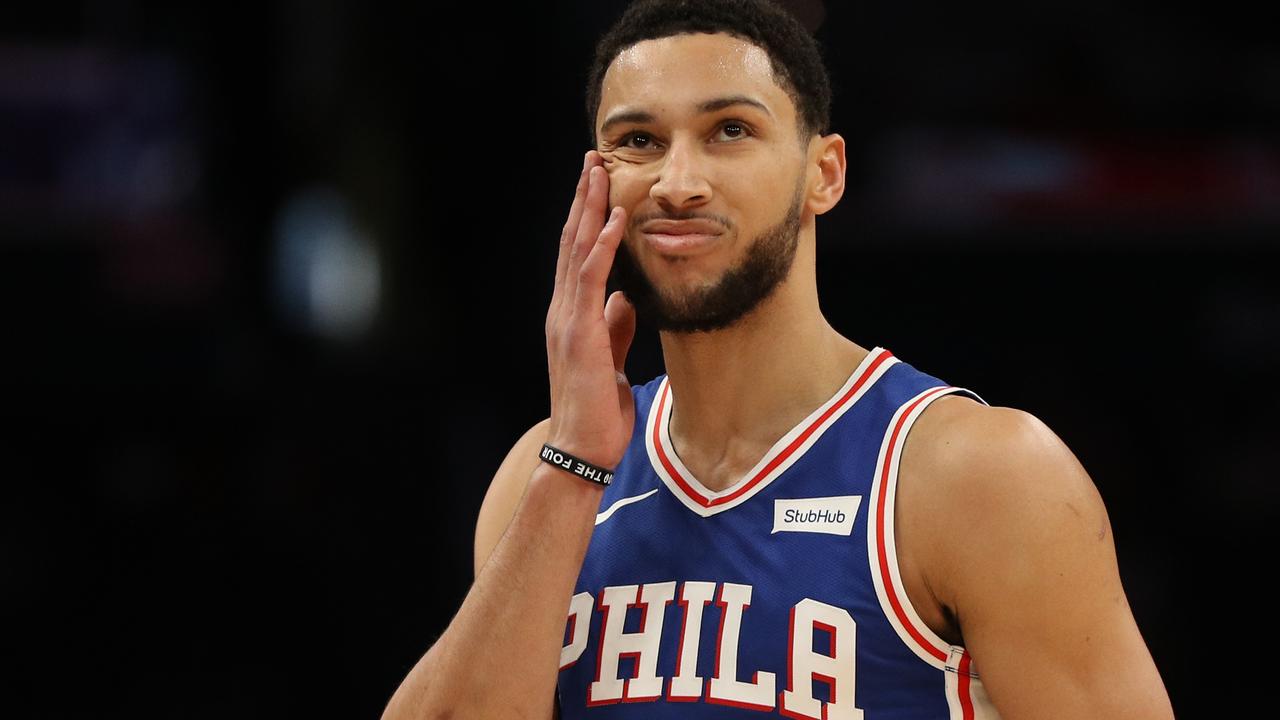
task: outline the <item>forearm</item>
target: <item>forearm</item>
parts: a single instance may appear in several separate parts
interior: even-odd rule
[[[413,668],[390,701],[384,719],[456,717],[550,717],[569,602],[590,539],[602,489],[542,462],[535,470],[512,520],[446,631]]]

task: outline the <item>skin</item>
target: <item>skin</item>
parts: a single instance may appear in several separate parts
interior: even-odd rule
[[[825,321],[818,304],[815,271],[815,217],[833,208],[844,192],[845,146],[839,135],[813,136],[804,147],[797,143],[795,106],[774,78],[764,50],[725,34],[695,34],[644,41],[621,53],[605,74],[597,130],[599,152],[609,173],[610,203],[625,209],[629,219],[622,243],[651,283],[673,306],[688,302],[743,262],[752,241],[784,217],[798,182],[802,204],[798,247],[789,273],[770,296],[730,328],[708,333],[660,332],[673,400],[671,433],[677,453],[701,484],[715,491],[737,482],[780,437],[840,387],[868,351],[841,336]],[[995,706],[1005,718],[1068,717],[1172,718],[1166,691],[1125,600],[1104,504],[1088,474],[1061,440],[1030,413],[949,395],[923,412],[904,444],[896,518],[899,561],[909,599],[938,636],[969,649]],[[715,218],[726,230],[710,250],[694,257],[666,257],[646,242],[638,228],[652,218]],[[758,100],[766,109],[738,104],[712,113],[698,112],[700,102],[737,94]],[[604,126],[608,118],[639,110],[653,118]],[[957,526],[973,541],[955,542]]]
[[[731,36],[698,34],[644,41],[623,53],[606,72],[597,124],[599,147],[584,158],[584,172],[563,234],[547,328],[552,413],[517,441],[493,480],[476,524],[475,583],[452,624],[409,674],[389,705],[385,717],[550,717],[567,604],[591,534],[600,491],[536,459],[543,441],[609,467],[622,457],[635,420],[623,364],[635,329],[635,312],[619,291],[604,299],[604,279],[620,242],[668,302],[687,305],[743,261],[752,245],[784,217],[800,186],[800,227],[790,271],[768,296],[730,327],[706,333],[660,332],[673,401],[671,433],[678,454],[700,483],[714,490],[735,483],[786,432],[839,389],[868,352],[831,329],[818,307],[814,261],[814,218],[835,206],[844,190],[844,140],[835,134],[797,141],[795,107],[773,78],[762,50]],[[898,558],[908,599],[936,634],[969,650],[991,699],[1003,718],[1172,718],[1168,697],[1123,594],[1106,510],[1091,479],[1059,437],[1031,414],[948,395],[928,406],[904,441],[895,514]],[[637,229],[650,219],[712,217],[726,229],[714,246],[696,257],[668,258],[650,248]],[[754,97],[768,112],[735,106],[704,115],[695,108],[705,100],[730,95]],[[648,111],[651,120],[605,130],[603,121],[620,111]],[[506,672],[510,657],[522,657],[525,673]],[[654,143],[621,140],[625,132],[642,132]]]
[[[815,218],[834,207],[843,194],[845,171],[844,140],[837,133],[798,142],[796,108],[773,76],[767,55],[758,47],[726,35],[695,34],[642,41],[620,54],[604,75],[596,127],[599,153],[608,172],[610,204],[626,210],[625,248],[652,284],[674,304],[686,303],[744,261],[752,241],[784,218],[800,185],[800,235],[789,273],[766,299],[731,327],[708,333],[659,332],[674,399],[671,432],[676,451],[698,481],[714,491],[737,482],[781,436],[839,389],[868,351],[838,334],[821,315],[817,298],[815,260]],[[714,246],[698,256],[663,256],[645,241],[639,230],[647,221],[691,217],[712,219],[726,228]],[[751,98],[764,106],[735,105],[708,114],[697,111],[700,102],[737,94]],[[653,115],[653,121],[606,125],[613,116],[639,111]]]

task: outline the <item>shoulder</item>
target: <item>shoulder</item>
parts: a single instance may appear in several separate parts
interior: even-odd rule
[[[918,421],[929,443],[922,443],[919,454],[929,463],[942,483],[940,490],[949,491],[958,502],[977,493],[975,499],[965,501],[962,509],[980,511],[979,504],[1005,497],[1009,499],[1093,494],[1096,489],[1075,455],[1052,429],[1034,414],[1017,408],[989,406],[959,395],[950,395],[938,400]]]
[[[1079,492],[1093,486],[1074,454],[1048,425],[1032,413],[1016,408],[985,405],[956,393],[939,398],[918,418],[904,446],[904,452],[910,451],[915,462],[927,468],[937,482],[936,491],[950,491],[958,495],[978,492],[982,494]]]
[[[1060,437],[1041,418],[1021,409],[986,405],[959,395],[948,395],[935,401],[919,418],[905,442],[903,466],[910,465],[916,493],[928,495],[926,500],[907,505],[918,510],[915,527],[945,529],[949,537],[970,537],[974,543],[943,542],[943,536],[934,537],[929,546],[939,551],[924,560],[934,590],[957,601],[968,578],[984,574],[982,565],[999,563],[1009,558],[990,548],[1020,548],[1028,553],[1040,544],[1108,540],[1109,521],[1104,504],[1089,474]]]
[[[912,514],[925,538],[919,547],[921,569],[937,599],[954,611],[965,645],[995,705],[1006,716],[1134,717],[1172,718],[1168,696],[1129,607],[1119,573],[1110,522],[1103,500],[1088,473],[1062,439],[1035,415],[1015,408],[991,407],[957,398],[925,412],[913,459],[920,461],[916,496],[926,498]]]

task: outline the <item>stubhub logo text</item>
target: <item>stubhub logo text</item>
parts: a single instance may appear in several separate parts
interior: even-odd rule
[[[787,509],[784,514],[784,523],[791,523],[806,522],[811,523],[816,522],[823,523],[827,522],[838,523],[843,523],[846,516],[842,510],[837,510],[833,513],[826,510],[815,510],[811,509],[806,511],[791,509]]]
[[[816,498],[782,499],[775,500],[774,524],[771,535],[781,532],[806,532],[850,536],[854,521],[863,496],[852,495]]]

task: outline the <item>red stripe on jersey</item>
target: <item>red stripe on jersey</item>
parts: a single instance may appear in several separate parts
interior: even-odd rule
[[[669,393],[669,385],[664,381],[664,390],[658,401],[659,402],[652,431],[652,441],[660,460],[667,471],[681,489],[690,497],[704,507],[709,505],[708,500],[694,490],[678,472],[668,457],[662,445],[659,432]]]
[[[853,397],[882,363],[893,355],[889,350],[882,350],[848,391],[771,460],[749,481],[732,493],[712,499],[706,497],[699,493],[679,473],[668,457],[662,445],[659,431],[670,390],[668,381],[660,398],[652,435],[653,443],[660,460],[679,488],[702,507],[711,507],[731,502],[749,491],[757,485],[802,445],[828,419]]]
[[[962,652],[958,668],[958,692],[961,704],[963,720],[973,720],[975,716],[973,701],[970,694],[970,672],[971,656],[966,652]]]
[[[882,473],[879,479],[880,487],[876,502],[876,516],[877,552],[882,583],[883,587],[896,616],[911,637],[928,653],[944,663],[948,659],[948,654],[935,646],[925,638],[919,629],[911,622],[902,606],[897,589],[894,587],[888,561],[884,534],[886,501],[889,484],[888,479],[890,460],[894,455],[894,450],[899,438],[901,428],[916,406],[943,391],[950,389],[950,386],[940,386],[920,397],[902,412],[893,430],[889,442],[881,459]]]

